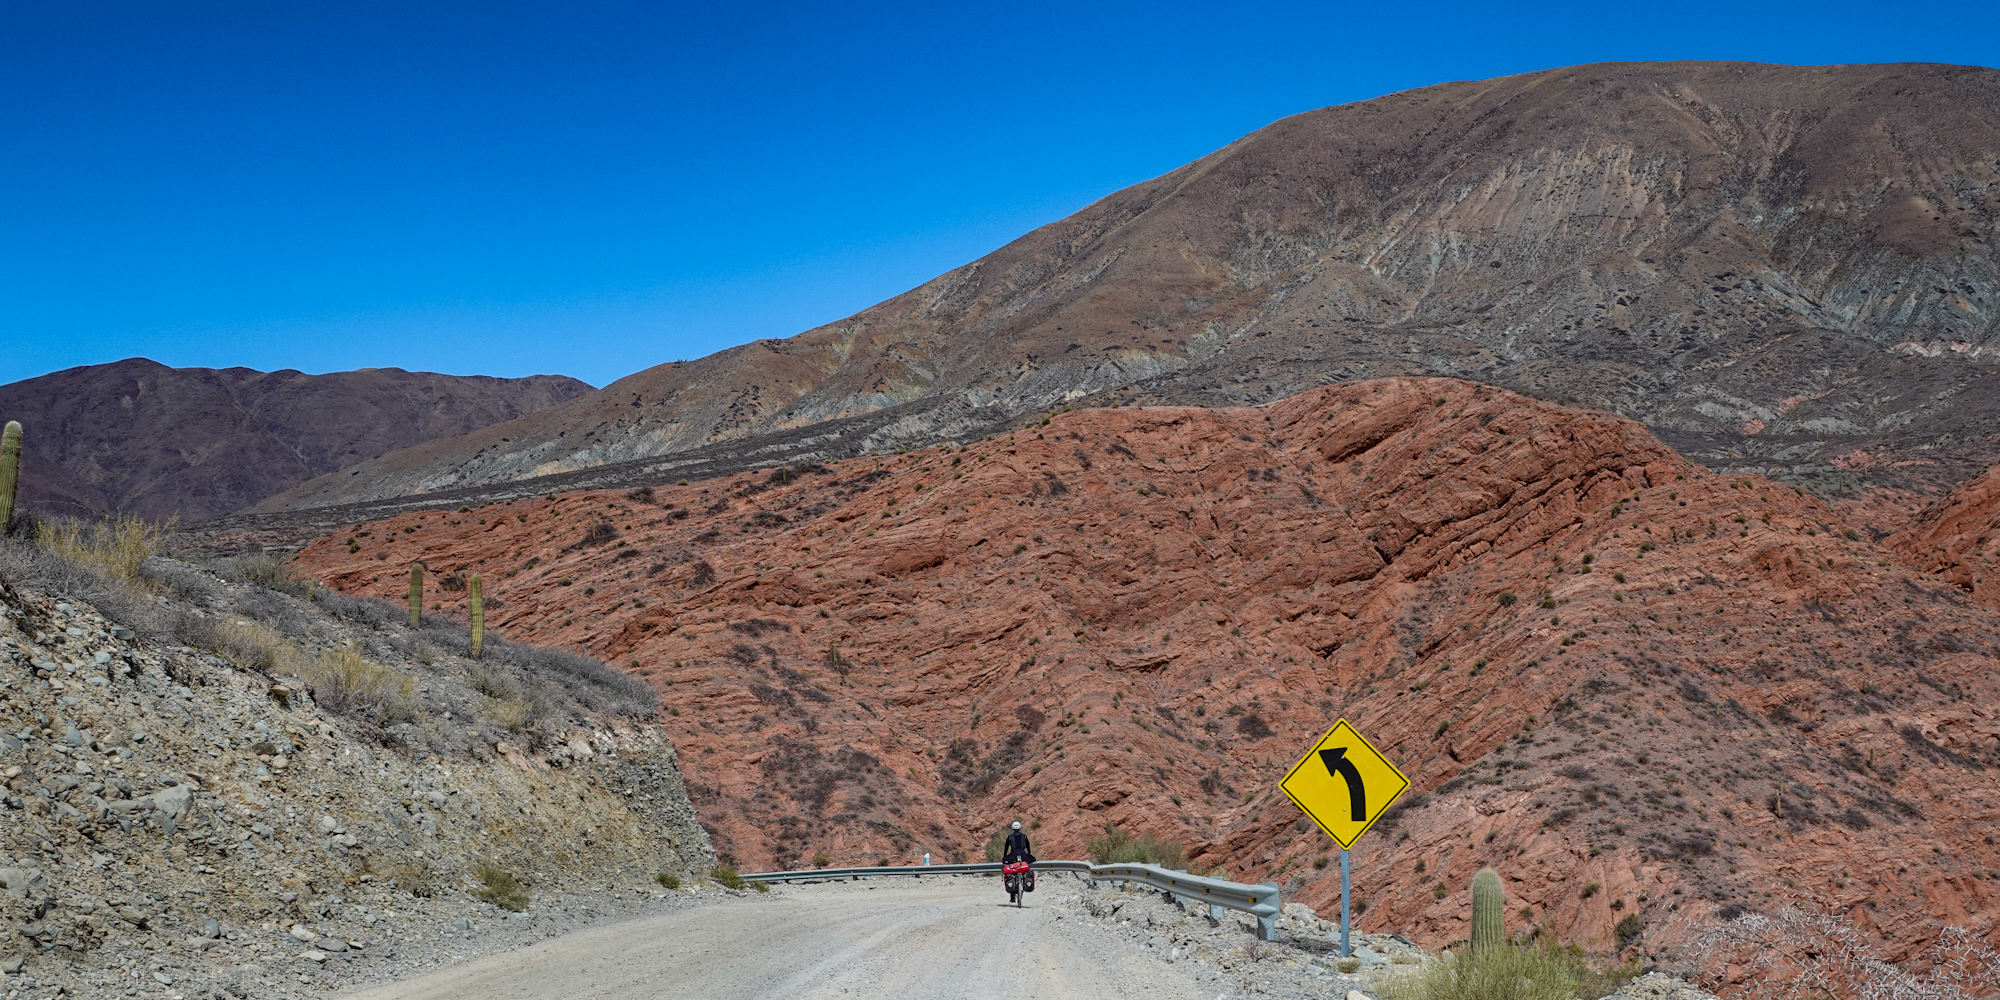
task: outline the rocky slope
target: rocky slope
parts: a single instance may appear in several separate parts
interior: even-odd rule
[[[2000,70],[1932,65],[1797,67],[1734,63],[1600,64],[1425,88],[1286,118],[1178,170],[1119,192],[899,297],[817,330],[638,372],[592,396],[521,419],[381,457],[356,476],[325,477],[263,504],[266,511],[346,504],[583,471],[612,486],[661,458],[703,452],[738,462],[851,455],[978,436],[1049,407],[1082,399],[1212,405],[1260,402],[1326,383],[1374,376],[1447,374],[1632,416],[1711,465],[1784,470],[1838,487],[1870,479],[1938,486],[1994,454],[2000,402],[1990,383],[2000,302]],[[1883,447],[1922,465],[1873,461]]]
[[[1727,916],[1796,895],[1847,912],[1901,958],[1924,945],[1935,918],[1986,928],[2000,911],[2000,850],[1981,838],[2000,812],[2000,725],[1994,721],[1996,615],[1903,558],[1890,525],[1757,476],[1718,476],[1681,458],[1636,423],[1450,379],[1393,379],[1322,389],[1256,408],[1133,407],[1072,412],[970,445],[617,493],[583,493],[357,525],[302,552],[300,566],[347,593],[395,595],[415,560],[438,572],[479,572],[505,603],[490,619],[511,637],[582,647],[655,684],[717,850],[748,865],[977,854],[995,825],[1019,815],[1049,855],[1074,855],[1108,822],[1191,845],[1198,861],[1278,882],[1323,911],[1339,891],[1328,843],[1273,786],[1286,767],[1336,717],[1350,718],[1413,777],[1412,795],[1363,842],[1354,859],[1365,924],[1435,945],[1464,936],[1470,874],[1490,863],[1509,880],[1511,927],[1547,926],[1596,949],[1670,946],[1683,917]]]
[[[30,508],[48,514],[94,516],[118,511],[195,523],[242,508],[312,478],[395,450],[527,414],[590,393],[590,385],[560,375],[507,379],[374,369],[318,375],[233,369],[171,368],[138,357],[114,363],[76,368],[0,386],[0,420],[20,420],[26,428],[22,501]]]
[[[11,543],[0,554],[0,797],[0,970],[29,995],[259,997],[326,990],[423,967],[481,947],[489,930],[509,939],[556,932],[590,913],[620,912],[663,892],[652,877],[663,870],[694,882],[714,861],[688,802],[671,742],[645,720],[587,708],[588,680],[529,669],[518,647],[476,663],[457,655],[450,628],[409,629],[372,601],[306,600],[169,564],[155,564],[166,598],[118,600],[116,619],[49,585],[102,594],[83,576]],[[477,866],[488,861],[522,878],[536,903],[517,917],[475,898]],[[294,669],[340,650],[366,650],[341,677]],[[494,721],[495,707],[528,696],[544,707],[512,728]],[[200,637],[227,656],[179,645],[175,636]],[[378,689],[364,683],[371,669],[390,681]]]
[[[1179,965],[1194,978],[1260,996],[1359,1000],[1410,995],[1394,992],[1398,981],[1411,976],[1440,956],[1425,953],[1399,933],[1350,933],[1353,968],[1341,972],[1339,914],[1332,911],[1330,921],[1305,904],[1287,903],[1276,923],[1277,940],[1266,947],[1253,941],[1254,923],[1248,916],[1225,910],[1221,918],[1210,917],[1206,908],[1163,893],[1126,886],[1078,884],[1052,878],[1045,884],[1050,891],[1037,902],[1053,909],[1058,920],[1078,917],[1142,944],[1162,960]],[[1607,969],[1604,980],[1626,980],[1600,1000],[1717,1000],[1713,995],[1660,973],[1634,975],[1636,967],[1620,973]],[[1585,984],[1584,997],[1599,998],[1602,992]]]

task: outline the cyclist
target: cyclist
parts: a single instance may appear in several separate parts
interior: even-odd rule
[[[1031,863],[1035,860],[1031,852],[1030,842],[1019,821],[1014,821],[1003,848],[1002,862],[1026,861]]]
[[[1003,848],[1002,857],[1003,864],[1022,863],[1032,864],[1035,860],[1032,854],[1030,842],[1019,821],[1014,821]],[[1032,892],[1034,888],[1034,875],[1031,868],[1020,881],[1018,890],[1010,889],[1016,902],[1020,901],[1019,893]],[[1011,875],[1007,881],[1013,881]]]

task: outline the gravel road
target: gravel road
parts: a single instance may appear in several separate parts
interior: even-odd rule
[[[446,1000],[450,998],[716,998],[925,998],[1134,997],[1195,1000],[1213,997],[1135,944],[1058,905],[1012,907],[991,879],[939,877],[915,882],[834,883],[780,887],[769,893],[594,928],[351,996],[355,1000]],[[1036,902],[1060,895],[1044,884]]]

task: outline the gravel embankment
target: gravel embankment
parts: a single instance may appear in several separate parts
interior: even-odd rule
[[[615,919],[690,906],[691,892],[664,892],[653,877],[665,871],[694,886],[715,861],[687,800],[673,745],[647,720],[589,711],[568,692],[595,697],[590,676],[553,680],[494,659],[466,661],[448,629],[415,629],[353,601],[331,614],[312,602],[182,569],[179,600],[194,633],[236,628],[232,656],[143,638],[80,601],[0,583],[0,989],[9,997],[245,998],[320,995],[419,972]],[[391,711],[332,710],[284,666],[290,661],[357,650],[399,701]],[[519,879],[534,902],[520,915],[479,900],[481,864],[490,862]],[[533,717],[501,715],[508,699],[535,700]]]

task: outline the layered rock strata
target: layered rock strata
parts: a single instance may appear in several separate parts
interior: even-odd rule
[[[1396,379],[1325,388],[1256,408],[1127,407],[1062,413],[1015,433],[945,448],[615,493],[582,493],[363,524],[307,548],[300,564],[346,593],[397,594],[409,563],[482,574],[504,603],[486,621],[507,636],[584,648],[657,686],[702,819],[723,854],[751,866],[977,856],[993,829],[1019,816],[1048,856],[1075,855],[1109,823],[1188,845],[1197,862],[1280,883],[1326,913],[1339,891],[1329,843],[1274,787],[1283,770],[1336,718],[1349,718],[1414,779],[1412,793],[1364,839],[1354,859],[1365,928],[1402,931],[1431,946],[1465,937],[1469,877],[1490,864],[1507,880],[1509,930],[1544,926],[1599,950],[1663,948],[1686,920],[1803,898],[1845,911],[1900,956],[1921,947],[1939,919],[1984,927],[2000,910],[2000,851],[1982,838],[2000,812],[1995,615],[1885,542],[1895,527],[1758,476],[1718,476],[1679,457],[1635,422],[1449,379]]]

